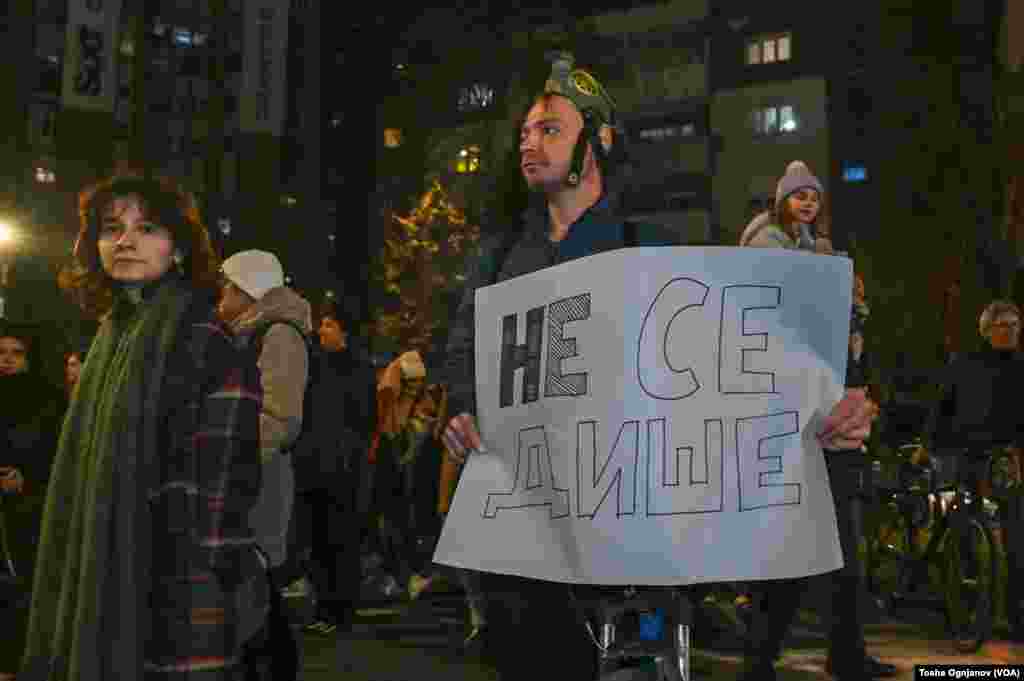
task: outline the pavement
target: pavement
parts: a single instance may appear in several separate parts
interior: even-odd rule
[[[463,602],[458,594],[427,594],[413,602],[369,604],[359,610],[356,626],[349,636],[302,633],[304,659],[301,681],[432,681],[436,680],[497,681],[497,674],[477,655],[462,653],[460,643],[465,633]],[[945,632],[940,614],[917,612],[879,615],[864,630],[870,653],[897,666],[900,672],[893,681],[911,681],[915,664],[1024,664],[1024,644],[1007,641],[1004,628],[975,655],[957,654]],[[824,671],[827,646],[826,637],[818,616],[811,610],[801,611],[801,621],[794,627],[778,667],[780,681],[831,679]],[[692,679],[731,681],[738,676],[742,663],[738,640],[717,632],[711,636],[694,631],[695,641],[691,662]],[[549,670],[540,664],[537,679],[560,679],[554,665]],[[615,679],[654,679],[653,675],[637,669]]]

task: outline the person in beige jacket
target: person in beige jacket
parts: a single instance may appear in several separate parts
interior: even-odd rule
[[[275,322],[264,332],[257,362],[260,369],[263,397],[260,419],[260,447],[263,466],[263,484],[259,501],[250,514],[250,523],[260,546],[266,553],[272,569],[283,564],[287,556],[287,534],[295,492],[294,470],[290,449],[301,432],[304,394],[309,372],[309,355],[306,337],[312,332],[310,304],[285,284],[282,266],[274,255],[264,251],[250,250],[237,253],[226,260],[222,266],[225,282],[218,313],[243,343],[253,339],[253,334],[269,322]]]

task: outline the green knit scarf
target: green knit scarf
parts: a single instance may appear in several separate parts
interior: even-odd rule
[[[150,622],[151,521],[147,495],[159,480],[159,403],[167,362],[193,297],[191,289],[174,274],[145,290],[138,305],[122,294],[90,348],[80,379],[80,386],[64,423],[45,504],[21,680],[42,681],[141,680],[144,675],[144,653]]]

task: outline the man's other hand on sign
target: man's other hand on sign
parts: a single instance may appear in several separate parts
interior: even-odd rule
[[[858,388],[846,389],[845,397],[835,405],[824,421],[824,428],[816,437],[826,451],[859,449],[870,436],[872,421],[878,416],[878,406],[868,398],[866,389]],[[484,453],[486,449],[483,444],[474,419],[469,413],[462,413],[450,419],[443,435],[449,456],[461,465],[465,463],[468,454],[475,452]]]
[[[848,388],[844,397],[832,410],[824,422],[824,429],[816,435],[823,448],[827,451],[859,449],[870,436],[872,421],[878,416],[878,406],[868,398],[866,388]]]

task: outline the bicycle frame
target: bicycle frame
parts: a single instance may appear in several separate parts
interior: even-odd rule
[[[658,668],[658,678],[670,681],[691,681],[690,648],[693,608],[683,587],[640,587],[625,589],[610,594],[600,593],[587,599],[584,605],[574,594],[573,598],[581,612],[588,633],[600,656],[599,669],[600,679],[612,671],[618,662],[643,657],[653,657]],[[624,614],[660,610],[664,615],[664,630],[660,639],[651,641],[625,639],[617,622]]]
[[[909,500],[922,495],[911,492],[900,501],[900,510],[904,520],[905,551],[899,552],[897,588],[892,598],[893,605],[930,606],[944,613],[957,647],[963,652],[975,652],[991,633],[993,612],[997,551],[989,518],[985,510],[986,499],[979,492],[981,479],[972,468],[984,462],[977,460],[969,461],[964,471],[959,472],[955,485],[933,488],[927,495],[931,516],[931,534],[923,550],[919,550],[916,539],[921,529],[913,521],[914,506]],[[932,583],[930,568],[937,564],[943,567],[942,585],[938,592],[922,597],[923,587],[930,587]]]

